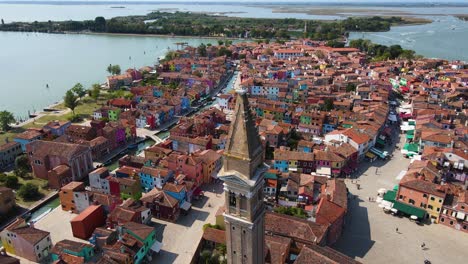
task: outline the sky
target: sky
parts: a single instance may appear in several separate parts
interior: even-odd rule
[[[240,2],[255,3],[262,2],[260,3],[289,2],[300,2],[315,3],[313,2],[322,3],[331,3],[329,2],[338,3],[397,3],[395,2],[407,3],[467,3],[468,0],[403,0],[253,0],[255,1],[249,0],[191,0],[193,1],[187,0],[0,0],[0,2],[129,2],[127,3],[134,2],[232,2]]]

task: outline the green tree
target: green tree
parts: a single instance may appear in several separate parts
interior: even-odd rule
[[[325,99],[324,105],[324,109],[325,111],[329,111],[333,109],[334,108],[333,99],[329,98]]]
[[[106,30],[106,21],[104,17],[100,16],[96,17],[94,22],[95,24],[95,31],[102,32]]]
[[[346,93],[347,92],[355,91],[356,89],[356,84],[352,83],[347,83],[346,89]]]
[[[112,65],[112,74],[115,75],[119,75],[121,73],[121,69],[119,65]]]
[[[108,68],[106,69],[109,74],[113,74],[112,68],[112,64],[110,64],[106,67]]]
[[[77,107],[79,102],[78,101],[78,97],[70,90],[68,90],[65,95],[64,98],[64,102],[65,106],[71,110],[72,110],[73,114],[74,116],[75,114],[74,110],[75,110],[76,106]]]
[[[71,90],[77,95],[75,96],[77,96],[81,99],[82,97],[86,95],[86,91],[81,83],[78,83],[74,85]]]
[[[0,111],[0,126],[3,131],[8,131],[10,128],[10,124],[15,122],[16,121],[12,113],[8,111],[4,110],[5,111]]]
[[[90,89],[90,94],[91,98],[92,98],[96,101],[97,101],[100,95],[100,85],[98,84],[93,84],[92,87],[91,91]]]
[[[14,170],[14,174],[18,177],[20,178],[24,178],[28,175],[28,171],[27,170],[15,168]]]
[[[19,182],[18,177],[11,175],[10,175],[6,177],[5,181],[5,185],[6,187],[14,189],[17,188]]]
[[[202,45],[201,43],[197,49],[198,52],[201,57],[206,57],[207,54],[206,45],[202,43]]]
[[[224,44],[225,43],[221,40],[218,40],[218,45],[220,46]]]
[[[17,156],[15,160],[15,165],[16,169],[22,170],[28,172],[32,169],[31,168],[29,160],[27,156],[25,155],[19,155],[21,156]]]
[[[18,191],[18,195],[25,200],[32,201],[30,200],[34,200],[40,197],[40,193],[38,188],[39,187],[34,184],[30,183],[25,183],[27,184],[22,185]]]

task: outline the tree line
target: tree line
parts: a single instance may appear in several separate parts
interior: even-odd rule
[[[288,39],[296,37],[306,37],[318,40],[333,40],[344,36],[351,31],[388,31],[392,25],[410,23],[399,17],[369,17],[349,18],[338,21],[330,21],[306,20],[290,18],[280,19],[241,18],[184,12],[168,13],[164,12],[153,12],[143,16],[135,16],[117,17],[107,20],[100,16],[93,20],[77,21],[53,21],[41,22],[35,21],[30,23],[24,22],[14,22],[0,25],[0,31],[24,31],[57,33],[70,32],[81,32],[85,31],[94,32],[117,33],[150,34],[193,36],[217,36],[237,38],[267,38]]]

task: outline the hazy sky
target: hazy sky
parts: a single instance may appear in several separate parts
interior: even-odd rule
[[[187,0],[0,0],[0,2],[23,2],[21,1],[32,2],[36,1],[39,2],[88,2],[86,1],[95,2],[251,2],[249,3],[260,2],[264,3],[273,2],[307,2],[311,3],[315,2],[328,3],[326,2],[343,3],[360,3],[364,2],[369,3],[375,2],[376,3],[380,3],[384,2],[391,3],[399,2],[406,3],[452,3],[456,2],[460,3],[464,3],[468,2],[468,0],[410,0],[252,0],[191,0],[193,1]]]

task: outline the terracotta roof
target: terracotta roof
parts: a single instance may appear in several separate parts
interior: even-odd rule
[[[16,235],[21,237],[32,245],[35,245],[41,241],[45,238],[50,235],[50,233],[46,231],[41,230],[31,227],[27,226],[25,227],[21,227],[15,228],[11,231],[15,233]]]
[[[290,238],[298,242],[307,244],[320,243],[324,239],[327,230],[327,226],[320,225],[316,223],[306,220],[295,217],[271,212],[267,212],[265,215],[265,229],[267,233],[271,232],[273,234]]]
[[[294,264],[312,264],[310,263],[319,264],[354,264],[361,263],[329,247],[322,247],[314,245],[307,245],[302,248],[300,253],[295,260]]]
[[[130,230],[132,233],[136,235],[143,241],[155,230],[155,229],[156,228],[145,225],[137,223],[132,222],[128,222],[123,225],[123,228]]]
[[[154,188],[149,192],[143,195],[140,199],[142,202],[155,203],[155,202],[167,207],[173,208],[174,207],[179,203],[179,201],[173,197],[167,194],[163,191],[157,188]]]
[[[66,158],[71,159],[74,155],[81,154],[84,152],[89,150],[89,147],[83,146],[83,145],[67,143],[57,142],[45,141],[39,140],[28,144],[34,155],[44,156],[48,155],[53,156],[57,156]]]
[[[204,230],[203,235],[203,239],[207,240],[208,241],[214,242],[218,244],[226,244],[226,232],[223,230],[216,229],[214,228],[208,227]]]
[[[78,222],[82,221],[87,218],[87,217],[91,215],[97,210],[103,210],[101,205],[91,205],[88,207],[82,212],[71,220],[70,222]]]
[[[340,217],[344,215],[346,210],[338,205],[332,202],[328,201],[327,197],[322,197],[317,207],[316,216],[316,222],[320,224],[332,224],[336,222]]]
[[[56,243],[50,252],[59,255],[65,250],[73,252],[80,252],[83,248],[87,247],[92,248],[94,247],[90,244],[64,239]]]
[[[19,146],[20,144],[16,142],[12,141],[14,142],[10,142],[0,145],[0,151],[5,151],[10,149],[16,146]]]
[[[13,138],[18,139],[30,140],[40,136],[44,134],[40,132],[35,130],[28,130],[23,132],[19,134],[18,134]]]
[[[441,187],[440,185],[430,182],[424,180],[416,179],[414,180],[407,181],[402,183],[400,181],[400,186],[401,186],[415,190],[420,192],[434,195],[440,197],[445,197],[446,193],[445,192]]]
[[[285,260],[288,259],[290,247],[292,242],[293,241],[289,238],[283,237],[266,234],[265,237],[265,244],[269,251],[268,253],[269,259],[269,263],[274,264],[281,264],[285,263]]]

